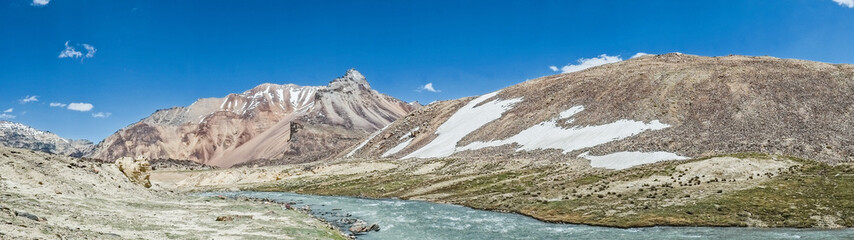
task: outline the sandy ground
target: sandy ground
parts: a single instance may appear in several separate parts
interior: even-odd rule
[[[280,205],[213,198],[206,198],[147,189],[132,183],[122,174],[114,164],[89,162],[78,159],[10,148],[0,148],[0,239],[218,239],[341,239],[341,235],[327,225],[307,215],[295,211],[283,209]],[[232,221],[215,221],[220,216],[241,216]]]

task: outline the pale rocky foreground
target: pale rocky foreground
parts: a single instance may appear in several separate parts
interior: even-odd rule
[[[199,197],[147,189],[128,180],[114,163],[100,163],[20,149],[0,147],[0,239],[137,239],[343,239],[342,235],[325,224],[305,214],[285,209],[278,205]],[[232,221],[216,221],[218,217],[223,217]]]

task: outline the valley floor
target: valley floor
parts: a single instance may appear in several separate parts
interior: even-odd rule
[[[276,205],[170,193],[166,191],[152,191],[130,182],[114,164],[96,162],[11,148],[0,148],[0,239],[346,239],[343,235],[311,216]]]
[[[724,156],[650,164],[623,170],[592,169],[584,160],[545,161],[520,159],[511,160],[473,159],[341,160],[337,162],[254,168],[242,168],[200,171],[176,171],[155,173],[152,178],[155,186],[182,191],[234,190],[283,191],[310,194],[423,200],[463,205],[475,208],[525,214],[545,221],[574,223],[618,227],[639,227],[663,225],[678,226],[725,226],[835,228],[854,227],[854,168],[848,165],[833,166],[812,161],[782,156],[758,154],[734,154]]]

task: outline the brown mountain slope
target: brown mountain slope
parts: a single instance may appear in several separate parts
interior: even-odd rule
[[[594,167],[620,169],[651,162],[738,152],[759,152],[790,155],[832,163],[854,160],[854,72],[854,66],[845,64],[838,65],[808,61],[746,56],[704,57],[672,53],[658,56],[646,56],[593,68],[579,72],[549,76],[525,82],[473,99],[464,99],[431,104],[397,121],[359,146],[344,151],[340,156],[412,158],[489,156],[495,158],[531,155],[560,159],[573,158],[588,159]]]
[[[418,107],[387,96],[371,89],[364,76],[351,68],[346,75],[330,82],[328,86],[299,86],[291,84],[282,85],[265,83],[241,94],[230,94],[223,98],[210,98],[200,99],[188,107],[181,107],[159,110],[150,116],[119,131],[100,142],[92,157],[110,160],[125,156],[143,155],[153,159],[162,158],[187,159],[211,165],[226,167],[241,163],[254,161],[266,164],[315,161],[327,156],[323,153],[346,148],[371,132],[381,128]]]

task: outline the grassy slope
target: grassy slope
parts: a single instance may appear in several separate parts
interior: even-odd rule
[[[592,169],[580,170],[557,165],[532,167],[512,170],[490,165],[482,166],[475,174],[453,167],[461,165],[457,160],[439,160],[451,163],[431,174],[414,175],[409,171],[400,169],[362,174],[301,178],[295,181],[284,181],[252,189],[266,191],[283,191],[327,195],[342,195],[381,198],[393,197],[412,198],[465,205],[475,208],[522,213],[542,220],[619,227],[633,227],[658,225],[703,226],[828,227],[854,227],[854,168],[847,165],[833,166],[803,159],[759,154],[735,154],[726,156],[759,161],[784,160],[797,165],[749,178],[722,181],[690,180],[677,168],[682,164],[705,161],[711,158],[653,164],[619,171],[612,171]],[[656,178],[636,191],[617,191],[614,183]]]

